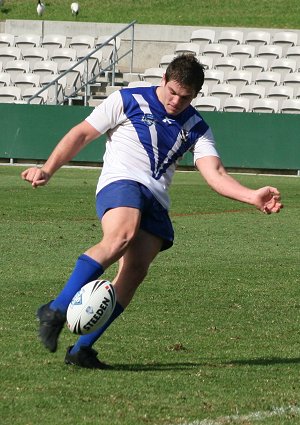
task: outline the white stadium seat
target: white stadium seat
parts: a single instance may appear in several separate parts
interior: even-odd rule
[[[14,46],[15,35],[7,33],[0,33],[0,48],[3,47],[7,47]]]
[[[226,80],[226,76],[232,71],[241,69],[240,68],[240,60],[236,58],[230,57],[223,57],[215,59],[214,65],[215,69],[220,70],[224,72],[224,77]]]
[[[176,55],[185,54],[192,54],[196,56],[200,54],[200,46],[196,43],[188,42],[190,43],[178,43],[175,48],[174,52]]]
[[[29,71],[29,64],[27,61],[23,60],[11,60],[13,61],[8,61],[4,66],[4,71],[10,74],[12,82],[14,83],[15,79],[16,76],[21,73],[28,73]]]
[[[241,97],[245,97],[249,99],[250,105],[250,110],[252,106],[252,105],[255,100],[260,98],[264,98],[266,92],[266,88],[265,87],[254,84],[244,85],[240,90],[239,95]]]
[[[288,48],[292,46],[296,46],[298,43],[298,35],[296,32],[290,31],[279,31],[274,34],[272,40],[272,44],[276,45],[281,46],[283,51],[283,55],[285,55],[287,51]]]
[[[202,55],[206,55],[211,57],[215,60],[217,58],[223,57],[228,55],[228,47],[225,45],[217,43],[212,43],[204,46],[202,50]]]
[[[67,36],[56,34],[45,34],[41,42],[41,46],[47,48],[47,49],[50,55],[54,49],[66,47]]]
[[[146,68],[143,74],[141,74],[142,80],[149,82],[154,85],[159,85],[161,81],[165,71],[163,68],[157,68],[153,67],[155,68]]]
[[[288,99],[284,100],[281,106],[281,111],[282,113],[291,114],[300,114],[300,99]]]
[[[204,82],[207,86],[208,87],[208,91],[210,94],[211,89],[214,85],[219,83],[223,83],[224,79],[224,72],[220,70],[212,69],[210,69],[205,71],[205,75]]]
[[[46,104],[47,102],[48,91],[47,89],[43,91],[30,101],[30,104]],[[22,99],[27,102],[28,100],[40,90],[41,90],[41,87],[29,87],[25,89],[22,95]]]
[[[11,85],[12,81],[11,83],[11,78],[9,73],[5,72],[0,72],[0,86],[7,86]]]
[[[222,30],[217,38],[218,43],[224,44],[228,46],[229,50],[232,46],[243,43],[244,33],[243,31],[233,29],[230,29],[226,30]]]
[[[298,46],[292,46],[287,49],[286,56],[287,59],[292,59],[296,61],[297,65],[297,70],[299,70],[300,66],[300,45],[296,45]]]
[[[288,73],[296,72],[297,66],[296,60],[284,58],[278,58],[280,59],[275,59],[272,63],[270,67],[270,71],[277,72],[279,72],[281,76],[281,81],[282,83],[284,79]]]
[[[162,68],[166,69],[169,64],[176,56],[175,54],[166,54],[168,55],[163,55],[160,60],[159,65]]]
[[[20,88],[21,90],[21,94],[23,94],[26,88],[37,87],[40,85],[40,79],[39,75],[28,72],[29,73],[22,73],[17,75],[14,80],[14,84],[15,86]]]
[[[20,48],[21,50],[32,47],[39,47],[40,45],[41,39],[40,35],[32,34],[23,34],[25,35],[20,35],[15,37],[15,46]]]
[[[295,72],[286,74],[283,80],[283,85],[293,87],[291,88],[297,89],[300,85],[300,72]]]
[[[0,50],[0,62],[2,62],[3,67],[6,63],[7,62],[13,60],[17,60],[21,59],[21,49],[18,48],[14,46],[12,47],[1,47]]]
[[[261,113],[274,113],[278,112],[279,106],[278,102],[276,99],[266,98],[262,98],[260,99],[256,99],[253,103],[252,108],[252,112]]]
[[[215,30],[211,29],[207,29],[203,28],[203,29],[194,30],[191,35],[190,40],[191,42],[196,43],[200,45],[200,49],[209,43],[214,43],[216,34],[215,35]]]
[[[266,89],[272,86],[275,86],[280,84],[281,78],[281,74],[278,72],[269,71],[265,71],[257,74],[255,78],[255,83],[259,85],[262,85],[267,88]]]
[[[59,49],[54,49],[52,53],[49,55],[49,59],[50,59],[58,64],[58,67],[63,63],[67,61],[73,61],[77,60],[77,52],[75,48],[57,48]]]
[[[293,98],[293,93],[294,91],[292,87],[285,86],[281,85],[277,86],[275,86],[270,88],[267,92],[267,93],[266,97],[270,98],[275,99],[277,100],[279,104],[279,108],[281,108],[281,106],[284,100],[288,99]]]
[[[13,86],[2,86],[4,87],[0,87],[0,103],[13,103],[16,101],[21,100],[21,92],[20,88]]]
[[[258,48],[257,57],[266,59],[268,63],[268,69],[274,60],[282,57],[282,47],[277,45],[263,45]]]
[[[230,72],[227,76],[226,81],[227,83],[235,85],[237,89],[237,93],[239,93],[242,88],[247,84],[251,84],[252,82],[252,74],[250,71],[240,70]]]
[[[202,111],[219,111],[220,109],[221,102],[219,98],[218,97],[208,96],[197,96],[197,97],[194,101],[194,106],[197,110]]]
[[[249,58],[244,61],[243,65],[243,69],[251,72],[253,80],[254,80],[256,76],[259,72],[266,71],[267,71],[268,67],[268,63],[267,59],[263,58],[253,57],[254,58]]]
[[[255,56],[255,47],[251,45],[243,44],[239,44],[231,47],[230,54],[231,57],[234,57],[239,59],[241,63],[242,66],[243,64],[245,59],[250,58]]]
[[[223,108],[224,103],[226,98],[235,96],[237,91],[236,86],[230,84],[224,83],[220,83],[222,84],[217,84],[211,88],[211,96],[220,98],[220,108]]]
[[[257,53],[259,46],[264,45],[270,44],[271,40],[271,35],[268,31],[260,30],[255,30],[247,33],[244,39],[244,44],[249,44],[255,47]]]
[[[225,100],[224,104],[223,109],[226,112],[248,112],[250,108],[250,101],[248,98],[235,96],[236,97],[229,97]]]
[[[32,68],[37,61],[46,60],[48,59],[48,54],[49,54],[47,49],[42,47],[34,47],[30,48],[27,48],[22,51],[22,55],[23,59],[29,62],[30,69],[32,69]]]
[[[38,74],[41,78],[46,75],[49,74],[56,74],[58,71],[58,65],[56,62],[49,60],[45,60],[43,61],[38,61],[33,65],[32,72]]]

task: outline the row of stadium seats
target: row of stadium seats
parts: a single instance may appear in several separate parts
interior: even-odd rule
[[[0,33],[0,48],[5,47],[15,47],[21,50],[31,47],[43,47],[48,49],[50,54],[54,49],[68,47],[76,49],[74,50],[85,48],[93,49],[102,44],[108,41],[111,37],[110,35],[106,35],[95,37],[88,35],[76,35],[70,38],[70,39],[63,35],[55,34],[49,34],[42,36],[34,34],[27,34],[15,36],[16,35],[5,33]],[[108,45],[115,45],[118,51],[121,41],[120,37],[117,37],[108,43]]]

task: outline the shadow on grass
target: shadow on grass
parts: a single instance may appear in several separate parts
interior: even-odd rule
[[[237,366],[250,366],[254,365],[269,366],[277,364],[299,364],[300,362],[300,357],[292,358],[269,357],[263,358],[248,359],[238,360],[233,360],[225,363],[228,365]]]
[[[209,367],[222,368],[226,367],[249,366],[271,366],[277,364],[300,364],[300,358],[288,358],[273,357],[269,358],[243,359],[232,360],[227,362],[217,361],[190,362],[170,363],[162,363],[140,364],[116,364],[112,365],[111,370],[121,371],[138,372],[156,371],[179,370],[184,370],[193,369],[199,367]]]

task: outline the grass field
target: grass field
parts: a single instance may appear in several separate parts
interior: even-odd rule
[[[266,216],[248,206],[219,197],[207,188],[196,173],[177,173],[171,193],[173,201],[171,212],[176,234],[174,247],[160,255],[152,266],[149,276],[128,309],[95,346],[101,359],[115,366],[112,371],[89,371],[66,366],[63,362],[66,348],[75,338],[67,329],[62,333],[58,353],[52,354],[45,351],[37,339],[37,323],[34,317],[36,307],[55,296],[69,274],[78,255],[100,238],[100,228],[96,218],[93,199],[98,170],[62,169],[46,187],[34,191],[18,177],[23,167],[1,166],[0,171],[0,239],[1,261],[0,271],[1,305],[0,411],[1,425],[95,424],[112,425],[209,425],[240,424],[287,425],[300,423],[299,342],[299,240],[300,198],[299,179],[294,177],[238,176],[239,180],[252,187],[270,184],[280,188],[286,208],[278,215]],[[113,267],[104,276],[109,279],[114,275]]]
[[[128,23],[134,20],[141,24],[158,24],[204,26],[232,26],[278,28],[299,28],[300,5],[298,0],[253,0],[249,2],[242,0],[187,0],[183,2],[178,0],[150,0],[146,2],[142,0],[100,0],[79,0],[81,10],[77,18],[72,17],[70,8],[71,0],[43,0],[46,10],[42,18],[37,17],[35,0],[4,0],[4,4],[0,10],[0,20],[13,19],[39,19],[65,21],[73,20],[91,22]]]

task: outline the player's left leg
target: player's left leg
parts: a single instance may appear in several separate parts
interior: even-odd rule
[[[123,257],[119,261],[119,267],[117,275],[113,281],[117,297],[117,303],[112,315],[106,324],[98,330],[88,335],[81,336],[73,347],[68,348],[65,360],[66,364],[73,364],[87,368],[104,368],[107,366],[97,359],[97,352],[92,349],[93,344],[97,341],[114,320],[123,312],[132,299],[139,285],[143,282],[148,272],[149,267],[152,262],[161,249],[163,242],[161,238],[153,235],[143,230],[139,230],[138,234],[131,243]]]

